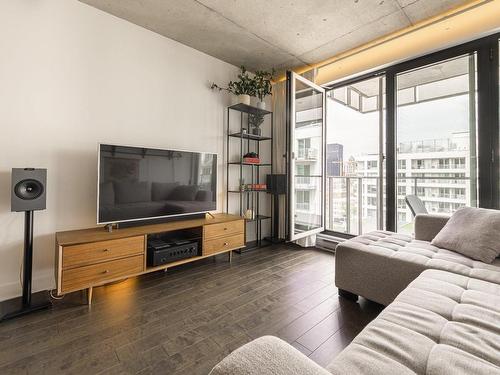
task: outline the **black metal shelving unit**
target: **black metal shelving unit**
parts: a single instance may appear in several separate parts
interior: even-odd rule
[[[250,169],[251,180],[250,184],[258,184],[266,181],[261,182],[261,168],[265,168],[270,169],[268,173],[272,173],[273,161],[273,119],[272,112],[255,107],[243,104],[238,104],[227,107],[227,127],[226,154],[228,159],[230,156],[230,141],[239,141],[240,152],[238,161],[234,161],[228,160],[226,167],[226,213],[235,213],[230,211],[230,199],[229,195],[239,194],[239,215],[243,217],[243,209],[245,202],[247,208],[253,209],[255,215],[255,219],[245,219],[247,225],[255,224],[256,239],[253,241],[248,241],[243,251],[259,248],[271,244],[270,242],[262,238],[262,222],[267,221],[271,227],[273,212],[271,202],[269,202],[268,209],[270,215],[260,213],[261,206],[262,194],[268,191],[264,189],[256,189],[240,190],[240,185],[243,178],[245,168]],[[249,115],[262,115],[266,120],[266,116],[270,115],[270,136],[250,134]],[[260,156],[261,143],[269,143],[270,151],[270,162],[256,164],[243,162],[243,155],[248,152],[254,151]],[[240,113],[240,131],[232,134],[230,125],[231,119],[231,111],[235,111]],[[239,172],[238,190],[230,189],[231,179],[235,172]],[[243,131],[246,118],[246,133]],[[265,198],[268,199],[266,194]]]

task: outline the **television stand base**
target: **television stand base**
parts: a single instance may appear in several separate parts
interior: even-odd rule
[[[119,224],[117,223],[109,223],[111,224],[106,224],[104,227],[104,228],[107,232],[111,233],[113,232],[113,228],[119,229],[117,228],[119,228]]]

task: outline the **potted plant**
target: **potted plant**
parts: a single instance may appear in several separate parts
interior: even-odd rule
[[[257,71],[254,77],[255,95],[260,101],[256,103],[258,108],[265,109],[265,104],[264,100],[267,95],[272,95],[272,86],[271,81],[273,77],[274,73],[274,68],[271,72],[263,71]]]
[[[262,132],[260,126],[263,123],[264,119],[264,115],[261,113],[257,113],[255,114],[249,114],[248,117],[248,121],[249,127],[251,130],[252,134],[260,136],[262,135]]]
[[[250,106],[250,97],[255,96],[256,92],[255,82],[254,78],[250,77],[245,67],[241,65],[240,69],[240,73],[238,75],[238,81],[230,81],[226,87],[217,86],[216,82],[211,84],[211,89],[216,89],[220,91],[224,90],[237,96],[238,98],[238,103],[242,103]]]

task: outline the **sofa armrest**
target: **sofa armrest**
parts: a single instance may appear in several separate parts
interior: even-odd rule
[[[415,218],[415,239],[418,240],[428,241],[432,241],[439,231],[442,229],[449,219],[450,216],[445,215],[431,214],[417,214]]]
[[[320,375],[331,375],[331,373],[324,369],[293,347],[280,339],[272,336],[263,336],[246,344],[232,352],[213,368],[209,375],[284,375],[297,374]]]

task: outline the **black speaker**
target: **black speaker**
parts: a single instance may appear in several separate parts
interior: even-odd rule
[[[266,179],[267,191],[272,194],[286,194],[287,192],[287,181],[286,174],[270,174],[265,177],[267,178]]]
[[[24,168],[12,168],[11,199],[11,211],[25,211],[44,210],[46,207],[46,191],[47,171],[46,169]]]
[[[24,211],[25,220],[24,227],[24,251],[23,266],[22,297],[0,302],[0,321],[11,319],[20,316],[43,309],[52,307],[48,294],[44,292],[33,298],[32,291],[32,278],[33,246],[34,238],[33,234],[34,216],[34,210],[42,210],[46,208],[46,187],[47,169],[23,168],[12,168],[11,211]]]

